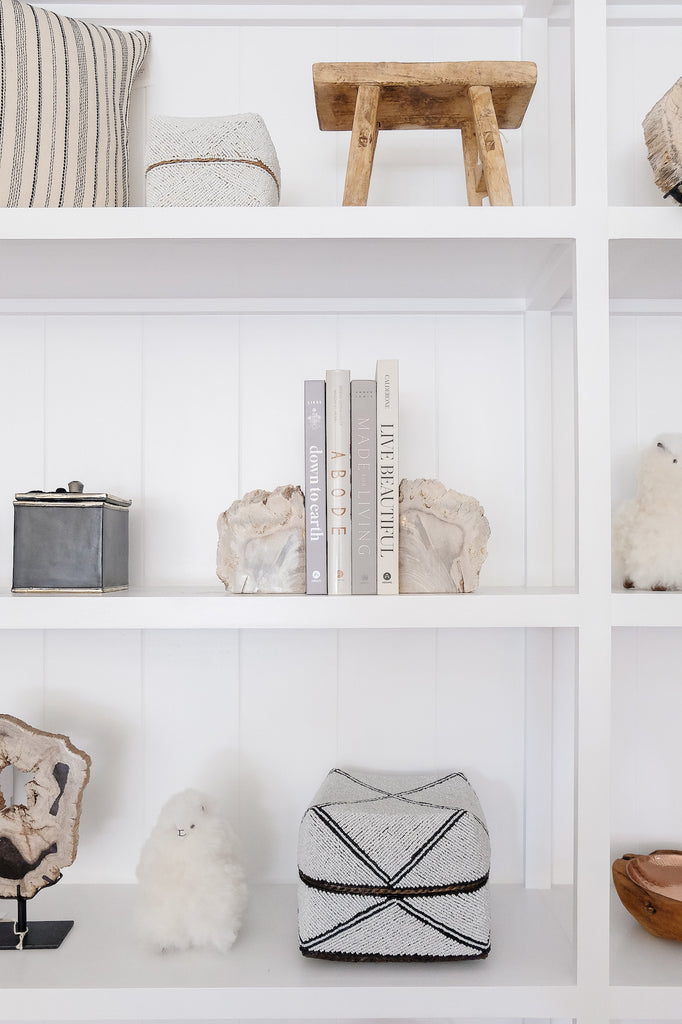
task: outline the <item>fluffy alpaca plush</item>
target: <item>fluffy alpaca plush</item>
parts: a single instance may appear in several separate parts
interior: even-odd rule
[[[231,947],[238,933],[246,903],[247,889],[244,873],[235,852],[235,841],[228,823],[212,811],[208,797],[195,790],[189,789],[172,796],[161,810],[158,821],[143,846],[137,870],[138,880],[137,928],[142,938],[159,950],[184,949],[197,946],[212,946],[224,953]]]
[[[614,520],[613,539],[613,553],[622,573],[623,585],[627,588],[659,590],[682,590],[682,434],[662,434],[641,455],[638,493],[636,498],[627,501],[619,510]]]

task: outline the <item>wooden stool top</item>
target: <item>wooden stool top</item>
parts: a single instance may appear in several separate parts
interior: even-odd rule
[[[318,63],[313,65],[313,79],[319,126],[322,131],[352,131],[358,87],[365,84],[376,84],[380,87],[377,120],[382,130],[430,128],[435,129],[460,129],[472,120],[472,109],[468,91],[471,86],[486,86],[490,88],[499,128],[518,128],[521,124],[537,79],[537,68],[534,62],[518,61],[466,61],[460,62],[412,63],[381,62],[377,63]]]

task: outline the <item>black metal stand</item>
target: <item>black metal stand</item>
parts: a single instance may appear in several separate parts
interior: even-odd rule
[[[20,894],[20,885],[17,885],[16,899],[17,903],[17,919],[15,923],[5,922],[0,922],[0,950],[7,949],[55,949],[59,947],[73,926],[74,921],[44,921],[32,922],[29,927],[27,920],[27,899]]]

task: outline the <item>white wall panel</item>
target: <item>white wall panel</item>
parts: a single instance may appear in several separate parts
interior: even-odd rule
[[[552,884],[571,884],[574,880],[574,826],[576,817],[575,792],[576,702],[577,680],[577,632],[569,629],[553,629],[552,702]]]
[[[45,730],[67,734],[75,745],[89,754],[92,760],[90,780],[84,794],[78,858],[67,874],[69,882],[130,881],[139,850],[143,753],[141,710],[140,631],[73,631],[48,631],[45,642]]]
[[[552,400],[551,423],[552,459],[552,495],[553,549],[552,553],[553,569],[553,586],[575,586],[577,553],[576,546],[577,517],[576,503],[577,499],[575,356],[574,322],[569,316],[553,316],[551,326],[552,348]]]
[[[397,631],[374,630],[342,631],[339,635],[339,662],[338,751],[339,763],[346,766],[390,771],[411,770],[429,770],[435,767],[436,709],[435,674],[435,631],[423,630]]]
[[[339,140],[349,141],[350,134],[324,133],[319,130],[315,105],[312,76],[312,63],[336,60],[337,31],[332,27],[269,27],[243,26],[239,31],[239,100],[241,110],[258,112],[264,119],[276,149],[282,176],[281,204],[288,206],[340,205],[343,182],[338,180],[336,151]],[[269,63],[278,69],[275,88],[271,77],[262,72]]]
[[[476,790],[488,822],[492,846],[491,877],[498,882],[519,881],[523,876],[524,850],[524,745],[525,639],[523,630],[485,630],[439,630],[437,649],[436,757],[439,768],[464,771]]]
[[[148,116],[160,115],[188,117],[219,116],[251,109],[242,105],[248,98],[241,96],[239,74],[239,29],[232,26],[206,25],[189,27],[157,24],[153,26],[152,41],[143,74],[148,96]],[[194,73],[198,67],[202,73]]]
[[[274,882],[293,882],[297,877],[297,839],[299,822],[306,808],[329,770],[336,766],[338,756],[336,719],[337,699],[337,652],[335,631],[284,631],[244,632],[241,639],[240,770],[241,830],[251,877]]]
[[[147,585],[190,583],[215,584],[216,518],[235,499],[238,476],[239,370],[238,321],[228,316],[146,317],[144,324],[144,415],[142,441],[144,456],[144,496],[141,511],[144,523],[145,548],[144,581]]]
[[[336,316],[256,316],[241,317],[240,332],[241,368],[241,393],[244,397],[241,408],[239,492],[234,498],[254,489],[271,490],[277,486],[293,483],[304,485],[303,393],[305,379],[324,379],[326,369],[338,366]]]
[[[445,485],[476,497],[482,504],[491,527],[487,561],[482,572],[482,581],[489,586],[519,585],[524,579],[524,448],[523,317],[501,316],[445,316],[438,320],[439,361],[438,366],[438,476]]]
[[[682,630],[656,628],[614,631],[612,699],[613,707],[612,777],[612,853],[614,857],[629,853],[648,853],[656,849],[678,849],[682,811],[676,753],[679,749],[679,724],[682,717],[682,690],[679,684],[679,666],[682,659]]]
[[[11,630],[0,630],[0,712],[19,718],[38,728],[44,728],[45,701],[44,686],[44,633],[40,630],[15,631]]]
[[[614,511],[626,499],[636,494],[640,453],[661,433],[682,431],[678,382],[682,373],[682,349],[679,343],[682,324],[678,316],[626,317],[616,316],[611,319],[611,420],[612,442],[612,496]]]
[[[143,815],[145,834],[151,829],[163,804],[172,794],[188,788],[196,788],[210,795],[238,828],[239,822],[239,635],[233,631],[152,630],[142,633],[142,720],[144,732]]]
[[[40,317],[2,316],[0,320],[0,379],[3,397],[0,406],[0,436],[4,439],[2,458],[0,462],[0,536],[4,539],[0,547],[0,587],[10,587],[12,577],[13,496],[17,492],[45,487],[44,443],[45,423],[42,400],[44,396],[44,320]]]

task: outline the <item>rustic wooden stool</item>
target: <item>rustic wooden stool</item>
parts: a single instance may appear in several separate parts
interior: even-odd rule
[[[345,206],[366,206],[378,130],[420,129],[461,129],[468,204],[479,207],[487,194],[490,205],[513,205],[499,128],[518,128],[521,124],[536,82],[537,68],[533,62],[474,61],[470,62],[408,63],[320,63],[313,65],[313,79],[319,126],[322,131],[352,131],[343,202]]]

